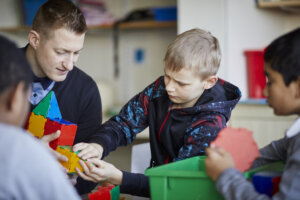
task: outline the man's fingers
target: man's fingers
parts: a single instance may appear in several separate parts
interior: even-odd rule
[[[43,136],[41,139],[43,141],[48,143],[51,142],[56,139],[59,138],[61,132],[59,131],[61,130],[57,130],[57,131],[51,134]]]
[[[86,143],[77,143],[79,144],[75,144],[73,147],[73,151],[75,152],[80,151],[88,146],[88,144]]]

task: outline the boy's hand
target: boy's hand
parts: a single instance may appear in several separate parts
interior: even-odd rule
[[[113,165],[102,160],[97,159],[93,158],[95,159],[89,159],[89,160],[85,162],[81,160],[79,161],[84,170],[84,174],[77,168],[76,167],[77,174],[81,177],[86,180],[91,181],[98,183],[103,181],[118,185],[121,185],[123,176],[122,172]]]
[[[206,173],[210,176],[212,180],[216,181],[220,174],[225,170],[229,168],[233,168],[234,167],[234,163],[232,158],[230,154],[223,149],[218,147],[214,147],[216,148],[208,148],[206,149],[207,157],[205,161],[206,171]]]
[[[103,147],[100,145],[96,143],[79,143],[73,146],[73,150],[74,152],[81,151],[77,154],[81,159],[86,160],[90,158],[94,158],[101,159],[103,152]]]
[[[57,159],[57,160],[65,162],[68,161],[68,158],[65,156],[52,149],[49,144],[49,143],[58,138],[59,138],[61,132],[59,130],[51,134],[43,136],[41,139],[42,143],[50,150]]]

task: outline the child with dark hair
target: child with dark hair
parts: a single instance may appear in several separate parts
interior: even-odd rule
[[[23,52],[17,48],[15,44],[0,35],[0,161],[0,175],[1,179],[0,184],[0,199],[30,199],[32,200],[47,199],[51,200],[56,199],[66,200],[64,199],[79,199],[79,197],[69,181],[68,181],[59,164],[45,147],[28,133],[21,129],[25,122],[29,109],[29,103],[28,101],[31,90],[32,75],[29,64]]]
[[[267,99],[268,104],[272,107],[276,115],[287,115],[300,114],[300,29],[297,29],[276,39],[267,47],[264,58],[265,62],[264,71],[267,78],[267,84],[263,92]],[[252,168],[258,167],[276,161],[285,161],[285,168],[279,186],[279,191],[271,199],[300,199],[300,119],[299,117],[286,132],[285,137],[279,140],[273,142],[260,150],[260,157],[254,161]],[[256,192],[253,185],[244,178],[242,173],[235,169],[230,155],[223,148],[208,148],[206,151],[208,155],[206,162],[206,171],[211,178],[216,181],[217,190],[227,199],[241,199],[245,200],[250,199],[269,199],[269,197]]]

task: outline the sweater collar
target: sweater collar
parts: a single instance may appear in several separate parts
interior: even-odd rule
[[[294,136],[299,133],[300,133],[300,117],[298,117],[288,130],[286,132],[286,137],[289,138],[293,137]]]

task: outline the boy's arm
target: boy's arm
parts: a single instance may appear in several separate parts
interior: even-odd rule
[[[96,142],[102,146],[104,150],[103,157],[107,155],[110,152],[116,149],[117,146],[126,145],[131,144],[134,139],[135,139],[137,134],[144,130],[148,125],[148,115],[149,103],[153,97],[153,93],[157,93],[157,85],[160,85],[161,77],[153,83],[147,87],[141,92],[132,98],[121,110],[119,114],[113,117],[102,125],[98,131],[100,134],[93,136],[92,141]]]
[[[277,140],[272,142],[268,145],[260,149],[260,157],[256,159],[253,163],[251,167],[251,169],[267,164],[271,162],[278,161],[286,161],[287,149],[288,146],[287,141],[289,141],[284,138]]]
[[[254,187],[251,182],[246,180],[241,172],[233,168],[229,168],[221,173],[216,182],[216,186],[218,191],[223,195],[225,199],[237,200],[241,199],[272,199],[268,197],[268,196],[260,194],[255,191]],[[279,191],[271,198],[274,199],[298,199],[300,195],[300,175],[299,171],[300,165],[300,150],[298,150],[289,158],[286,164],[284,172],[283,172],[279,186]]]
[[[187,130],[185,134],[184,140],[184,144],[180,149],[178,155],[178,157],[174,159],[176,160],[180,160],[199,155],[205,155],[205,150],[216,137],[220,130],[226,126],[226,120],[223,114],[212,114],[210,113],[205,116],[201,117],[198,121],[193,122],[192,127]]]

